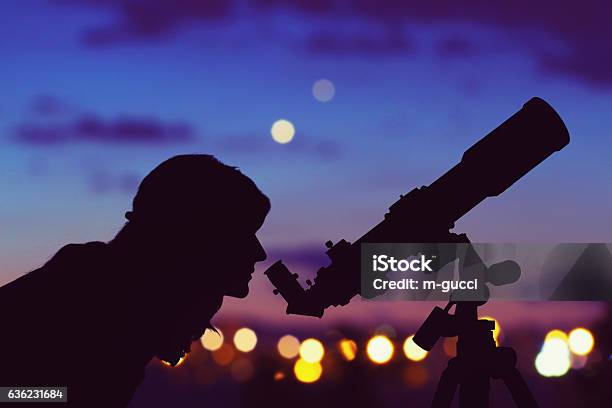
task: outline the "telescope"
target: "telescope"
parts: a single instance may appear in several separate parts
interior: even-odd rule
[[[346,305],[353,297],[361,292],[360,267],[361,243],[470,243],[466,235],[453,233],[455,222],[488,197],[498,196],[548,157],[565,147],[569,142],[569,133],[561,118],[553,108],[541,98],[535,97],[525,103],[521,109],[484,137],[466,150],[458,163],[430,185],[413,189],[390,206],[382,221],[352,244],[343,239],[335,244],[330,241],[326,243],[330,264],[319,269],[313,283],[307,280],[308,288],[304,289],[298,281],[298,275],[290,272],[280,259],[264,272],[275,288],[274,293],[282,296],[287,303],[286,313],[322,317],[325,309],[331,306]],[[379,293],[360,293],[365,298],[371,298]],[[490,277],[490,282],[497,284],[494,277]]]

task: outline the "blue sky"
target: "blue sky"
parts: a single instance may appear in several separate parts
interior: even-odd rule
[[[271,199],[273,208],[261,233],[262,242],[272,252],[286,248],[308,251],[329,239],[356,239],[374,225],[400,193],[431,182],[458,161],[463,151],[536,95],[548,100],[563,117],[573,138],[569,146],[536,169],[499,198],[483,203],[456,226],[476,241],[532,242],[573,241],[612,241],[611,189],[612,65],[610,6],[596,1],[567,4],[545,0],[534,5],[524,0],[495,6],[471,0],[459,7],[446,0],[434,8],[420,2],[392,0],[242,1],[30,0],[0,3],[0,64],[2,68],[0,100],[0,182],[5,192],[0,203],[0,284],[44,263],[64,243],[110,239],[122,223],[138,181],[159,162],[172,155],[189,152],[213,153],[225,162],[242,168]],[[296,138],[286,146],[271,140],[270,126],[282,117],[296,125]],[[314,100],[311,87],[321,77],[333,82],[337,93],[329,103]],[[266,282],[254,282],[255,299],[267,299]],[[95,134],[82,130],[87,123],[103,130]]]

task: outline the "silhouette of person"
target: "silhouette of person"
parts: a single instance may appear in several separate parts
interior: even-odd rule
[[[81,407],[123,407],[128,404],[135,390],[144,377],[145,366],[155,356],[174,365],[190,350],[190,343],[211,327],[210,320],[220,307],[224,296],[245,298],[255,263],[267,257],[256,235],[270,208],[270,202],[253,181],[234,167],[228,166],[209,155],[180,155],[163,162],[144,178],[133,201],[133,210],[126,213],[127,222],[112,241],[65,245],[43,266],[0,288],[0,311],[2,322],[0,341],[0,386],[68,386],[68,406]]]

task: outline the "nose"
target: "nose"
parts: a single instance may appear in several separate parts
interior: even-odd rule
[[[255,237],[255,246],[256,244],[255,253],[255,262],[258,262],[263,261],[267,259],[267,255],[263,247],[257,237]]]

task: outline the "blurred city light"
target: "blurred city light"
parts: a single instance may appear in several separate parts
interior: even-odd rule
[[[233,347],[227,343],[223,343],[220,348],[212,352],[212,356],[214,361],[219,365],[223,366],[231,363],[234,357],[235,353]]]
[[[558,356],[562,356],[567,355],[569,358],[569,349],[567,343],[560,339],[554,338],[545,341],[542,347],[541,351],[553,354]]]
[[[322,343],[318,339],[310,338],[303,341],[299,348],[299,354],[302,360],[308,363],[316,363],[320,362],[324,355],[324,348]]]
[[[581,369],[594,360],[589,354],[594,350],[595,342],[593,335],[587,328],[579,327],[566,334],[563,330],[555,329],[547,332],[541,350],[537,355],[534,362],[536,372],[545,377],[561,377],[571,369]],[[248,381],[256,375],[254,362],[245,355],[238,355],[236,351],[251,352],[256,348],[259,340],[256,333],[251,328],[243,327],[234,332],[233,342],[225,343],[223,333],[207,330],[200,339],[203,347],[211,352],[212,359],[216,364],[227,367],[227,372],[235,381],[242,382]],[[297,358],[293,365],[296,380],[305,383],[313,383],[321,378],[323,371],[321,362],[325,355],[325,345],[317,338],[309,338],[301,342],[297,337],[287,334],[278,339],[276,347],[280,356],[287,359]],[[377,327],[365,348],[367,358],[376,364],[385,364],[393,359],[395,352],[395,345],[392,337],[394,329],[386,324]],[[430,379],[430,375],[423,364],[409,364],[401,373],[406,384],[415,389],[425,386]],[[355,340],[341,337],[334,345],[339,352],[333,356],[350,362],[356,359],[358,346]],[[414,335],[410,335],[403,341],[402,350],[408,360],[418,362],[427,358],[428,352],[414,343]],[[444,338],[444,353],[451,357],[456,355],[456,338]],[[289,373],[280,369],[271,373],[274,381],[283,381]],[[492,335],[497,340],[501,334],[501,329],[498,321],[491,317],[481,317],[496,322]],[[329,372],[330,378],[335,378],[333,369]],[[183,357],[176,366],[185,362]],[[167,362],[161,361],[166,366],[170,366]]]
[[[490,320],[494,322],[495,323],[495,327],[493,331],[493,337],[495,341],[496,345],[499,345],[499,337],[501,332],[501,328],[499,322],[494,318],[490,316],[487,316],[479,318],[481,319]]]
[[[568,340],[569,349],[570,349],[572,353],[582,356],[589,354],[592,350],[594,345],[594,339],[592,333],[588,330],[584,328],[576,328],[569,333]]]
[[[443,345],[443,349],[446,355],[451,358],[456,356],[456,350],[457,338],[455,337],[449,337],[444,339]]]
[[[409,386],[413,388],[417,388],[421,387],[426,384],[429,377],[427,370],[422,364],[413,364],[407,366],[404,371],[404,379]]]
[[[301,358],[296,361],[294,368],[294,373],[297,379],[301,382],[308,383],[312,383],[317,381],[321,377],[322,373],[322,365],[318,362],[308,362]]]
[[[571,367],[570,355],[567,343],[559,338],[552,338],[545,341],[541,351],[536,357],[535,362],[536,369],[540,375],[547,377],[559,377],[565,375]]]
[[[277,348],[280,355],[285,358],[290,359],[296,357],[299,353],[300,344],[299,340],[295,337],[291,335],[286,335],[281,337],[277,344]]]
[[[376,335],[369,340],[366,348],[367,354],[371,361],[377,364],[383,364],[388,362],[392,357],[394,353],[394,348],[393,344],[389,339],[389,338],[383,335]]]
[[[212,331],[214,330],[207,329],[203,335],[200,340],[203,347],[209,351],[213,351],[218,350],[222,346],[224,338],[222,332],[217,329],[218,332]]]
[[[339,342],[339,349],[344,358],[348,361],[353,361],[356,357],[357,346],[356,343],[352,340],[348,339],[344,339]]]
[[[377,327],[376,328],[374,332],[377,335],[383,335],[389,338],[395,338],[396,336],[396,332],[394,328],[389,324],[382,324]]]
[[[410,335],[405,341],[403,345],[403,350],[407,358],[413,361],[418,361],[422,360],[427,356],[428,352],[416,344],[413,340],[414,335]]]
[[[569,341],[568,340],[568,337],[566,333],[558,329],[555,329],[548,332],[545,337],[545,341],[553,339],[559,339],[565,342]]]
[[[236,349],[242,352],[248,352],[252,351],[255,347],[257,343],[257,337],[254,331],[250,329],[245,327],[238,330],[236,332],[233,339]]]
[[[184,356],[180,358],[177,363],[174,367],[179,367],[185,361],[186,357],[187,356]],[[162,364],[166,366],[173,367],[170,363],[164,360],[160,360]]]
[[[581,369],[585,367],[588,361],[588,356],[586,355],[577,355],[572,353],[570,357],[570,364],[572,369]]]
[[[295,133],[295,129],[293,125],[290,121],[283,119],[278,120],[272,125],[271,132],[273,138],[277,143],[284,144],[289,143],[293,138]]]
[[[241,358],[234,361],[231,366],[230,371],[233,377],[236,381],[243,382],[250,380],[253,376],[254,372],[254,368],[252,363],[246,358]]]
[[[320,102],[327,102],[334,98],[335,92],[335,88],[334,84],[330,81],[326,79],[320,79],[315,81],[312,88],[313,97]]]

